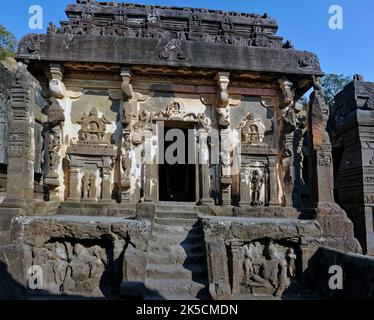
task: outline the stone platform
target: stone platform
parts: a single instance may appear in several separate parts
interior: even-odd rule
[[[263,251],[270,245],[274,248],[276,261],[280,261],[283,267],[287,265],[287,250],[292,247],[295,254],[295,279],[290,280],[297,289],[296,296],[304,294],[308,284],[303,282],[303,272],[310,258],[322,242],[321,229],[316,221],[305,221],[294,219],[263,219],[239,217],[219,217],[199,215],[195,206],[182,205],[158,205],[153,220],[138,220],[133,217],[112,217],[57,215],[51,216],[16,217],[12,220],[9,244],[0,247],[1,261],[7,261],[7,265],[2,266],[7,276],[5,288],[11,288],[2,294],[21,296],[14,288],[21,288],[22,296],[31,299],[62,298],[66,299],[93,298],[126,298],[188,300],[193,299],[274,298],[274,292],[266,285],[252,291],[242,284],[245,279],[245,248],[252,247],[253,263],[260,265],[266,261]],[[33,266],[40,266],[43,272],[43,288],[39,290],[28,290],[29,270]],[[288,293],[282,293],[286,298]]]

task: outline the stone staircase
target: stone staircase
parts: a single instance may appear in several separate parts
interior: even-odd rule
[[[156,208],[155,217],[150,241],[148,247],[148,258],[146,270],[146,286],[151,293],[144,299],[154,300],[157,299],[180,300],[209,299],[205,248],[201,223],[193,205],[182,203],[157,204]]]

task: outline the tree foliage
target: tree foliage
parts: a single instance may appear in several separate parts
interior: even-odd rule
[[[334,98],[351,80],[351,78],[346,76],[342,74],[339,75],[335,74],[328,74],[323,78],[322,83],[322,85],[324,89],[325,97],[326,104],[331,108],[334,104]]]
[[[2,60],[10,56],[14,56],[17,44],[15,36],[10,32],[5,29],[6,28],[1,25],[0,26],[0,60]]]

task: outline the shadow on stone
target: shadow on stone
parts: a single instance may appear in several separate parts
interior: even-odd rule
[[[128,300],[145,300],[144,298],[148,296],[148,297],[152,297],[152,300],[166,300],[166,298],[160,294],[157,290],[153,290],[146,287],[146,286],[143,282],[137,281],[126,281],[128,282],[123,282],[121,286],[121,299]]]
[[[198,290],[196,294],[193,291],[193,297],[198,299],[205,300],[211,299],[208,288],[208,273],[206,261],[205,249],[202,226],[202,223],[199,219],[192,227],[187,236],[185,240],[182,241],[180,245],[182,246],[186,253],[186,258],[183,264],[183,267],[191,272],[191,277],[193,282],[205,286]]]

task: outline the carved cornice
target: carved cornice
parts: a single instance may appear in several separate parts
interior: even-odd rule
[[[290,43],[282,44],[283,38],[276,36],[278,27],[276,22],[266,15],[247,14],[243,13],[218,11],[204,9],[174,8],[155,6],[148,6],[120,3],[99,2],[91,0],[82,1],[68,6],[66,12],[70,21],[62,21],[60,29],[51,22],[48,28],[47,34],[91,35],[144,38],[157,38],[170,41],[182,40],[225,44],[239,46],[247,46],[270,47],[291,49]],[[162,59],[171,57],[167,54],[162,55]]]

